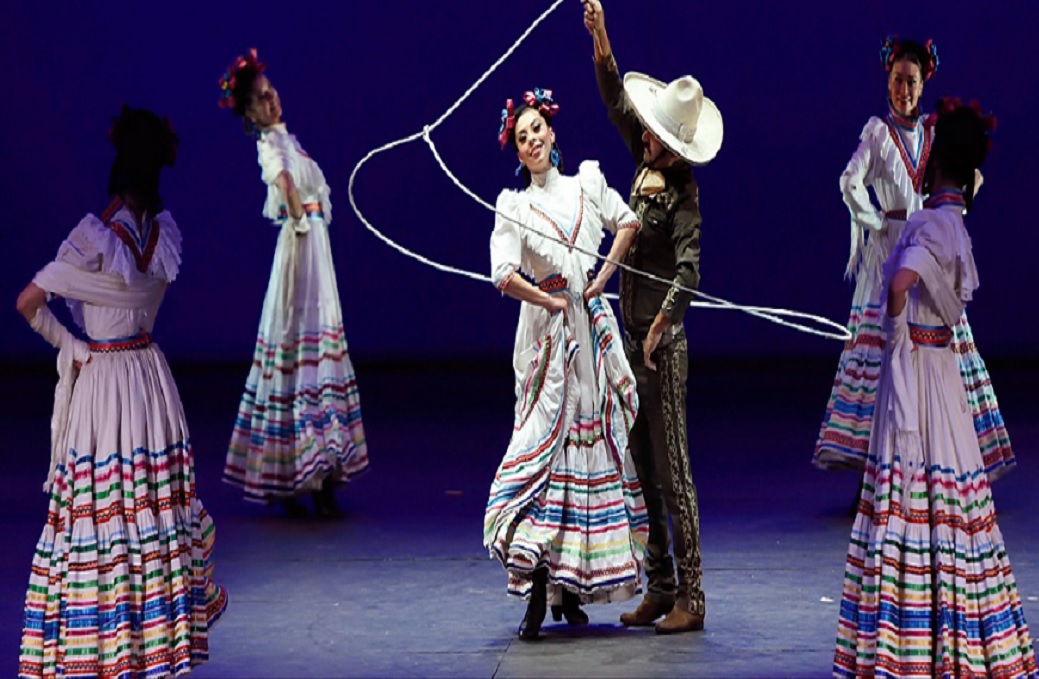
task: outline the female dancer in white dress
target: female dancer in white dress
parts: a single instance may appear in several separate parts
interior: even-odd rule
[[[922,208],[910,218],[885,267],[886,328],[888,341],[883,360],[861,497],[849,544],[833,671],[835,677],[956,677],[1033,678],[1039,676],[1020,597],[998,524],[985,466],[952,341],[953,329],[979,282],[962,213],[970,209],[975,173],[986,159],[989,123],[975,108],[940,101],[935,141],[922,189],[930,195]]]
[[[168,123],[149,111],[124,107],[109,135],[117,150],[108,191],[115,199],[100,219],[89,213],[62,243],[55,261],[40,271],[18,299],[18,308],[38,333],[59,350],[59,387],[56,392],[47,522],[37,545],[26,601],[19,668],[21,677],[134,676],[161,677],[184,674],[208,658],[208,631],[227,605],[226,591],[212,583],[213,524],[195,493],[193,451],[178,391],[163,355],[151,338],[159,306],[181,263],[181,235],[170,213],[162,209],[158,191],[161,167],[174,164],[177,138]],[[45,302],[49,294],[63,297],[89,342],[76,339],[51,313]]]
[[[935,45],[887,38],[880,54],[888,74],[888,115],[884,118],[872,117],[862,131],[861,142],[841,177],[841,188],[852,217],[852,251],[846,275],[857,278],[848,326],[853,336],[843,350],[813,456],[814,465],[824,468],[864,468],[885,340],[881,321],[884,311],[881,267],[904,229],[908,216],[921,207],[921,184],[933,141],[933,118],[921,116],[918,105],[925,81],[936,72],[938,61]],[[957,358],[989,478],[993,480],[1017,465],[987,370],[975,346],[966,314],[954,325],[953,352]],[[871,186],[881,206],[878,210],[868,195]]]
[[[358,390],[344,332],[341,307],[328,234],[331,217],[330,190],[317,163],[303,150],[295,136],[286,131],[278,94],[264,74],[265,68],[253,50],[237,59],[223,76],[221,105],[242,116],[247,130],[255,135],[262,178],[268,189],[263,214],[280,228],[270,281],[264,301],[254,356],[226,457],[225,480],[244,488],[247,499],[262,501],[281,500],[292,517],[308,512],[295,496],[310,491],[318,516],[338,515],[333,484],[347,481],[369,467]]]
[[[526,103],[513,113],[511,99],[504,112],[500,140],[516,147],[527,189],[502,192],[497,201],[498,214],[491,240],[492,277],[501,292],[522,302],[514,350],[516,401],[514,432],[492,486],[485,517],[484,544],[508,571],[508,593],[530,600],[519,634],[521,639],[537,638],[550,601],[554,618],[577,626],[589,620],[578,604],[628,599],[639,591],[641,559],[648,531],[643,497],[626,444],[637,410],[637,391],[612,310],[600,293],[617,266],[607,261],[595,275],[596,258],[586,252],[598,252],[605,228],[615,235],[608,259],[620,262],[633,241],[640,224],[619,195],[607,186],[596,162],[583,162],[576,176],[563,176],[551,121],[558,108],[548,91],[527,92]]]

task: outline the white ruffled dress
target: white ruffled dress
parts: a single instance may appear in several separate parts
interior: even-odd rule
[[[264,131],[257,141],[258,159],[267,193],[263,214],[280,228],[271,275],[263,305],[253,360],[226,458],[224,480],[244,488],[247,500],[266,501],[319,489],[325,478],[344,483],[369,467],[357,382],[349,355],[328,232],[331,216],[330,191],[320,168],[282,124]],[[286,199],[276,182],[282,171],[290,172],[305,207],[303,220],[289,219]]]
[[[922,207],[920,192],[933,138],[933,122],[929,117],[908,120],[892,114],[884,118],[871,117],[861,134],[859,146],[841,176],[841,190],[851,215],[852,247],[847,272],[856,279],[848,326],[852,335],[843,348],[813,455],[813,463],[820,468],[864,468],[884,348],[887,339],[882,325],[885,312],[882,267],[904,230],[907,218]],[[954,327],[953,352],[956,356],[988,474],[992,480],[1012,469],[1017,464],[987,369],[976,347],[966,313]],[[868,190],[871,186],[881,208],[875,207]]]
[[[605,229],[639,228],[639,222],[618,194],[607,186],[597,163],[585,162],[575,177],[562,176],[556,169],[535,178],[526,192],[504,191],[497,200],[497,210],[525,227],[498,215],[490,246],[494,282],[502,290],[514,276],[526,275],[547,292],[570,297],[567,311],[553,314],[535,305],[521,303],[514,353],[516,403],[513,435],[492,485],[485,515],[484,544],[507,570],[509,595],[529,597],[533,569],[548,568],[549,602],[559,602],[564,588],[578,594],[585,603],[627,599],[639,591],[641,560],[649,530],[642,493],[626,444],[637,412],[637,395],[634,377],[624,355],[617,323],[609,304],[599,296],[586,303],[581,295],[598,260],[573,248],[597,252]],[[556,242],[540,234],[547,234],[566,243]]]
[[[120,209],[104,222],[93,215],[86,216],[61,245],[56,261],[36,275],[37,286],[66,299],[78,326],[90,337],[91,356],[75,380],[63,429],[54,432],[57,441],[47,523],[38,542],[25,603],[19,674],[27,677],[84,676],[162,676],[182,674],[208,658],[208,631],[227,605],[226,591],[212,582],[213,524],[195,493],[193,450],[178,390],[162,353],[150,338],[166,288],[177,277],[181,256],[181,235],[168,211],[145,220],[142,229],[128,210]]]
[[[835,677],[1039,677],[1019,594],[998,524],[989,482],[954,350],[952,330],[978,283],[969,237],[962,221],[962,204],[918,211],[910,220],[888,263],[888,280],[897,269],[907,268],[919,274],[919,283],[910,291],[906,307],[898,317],[886,319],[889,340],[884,356],[860,504],[849,543],[833,672]]]

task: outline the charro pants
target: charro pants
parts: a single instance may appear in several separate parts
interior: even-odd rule
[[[654,372],[644,364],[641,343],[632,337],[626,338],[626,352],[637,382],[639,411],[630,436],[630,450],[643,491],[649,519],[649,535],[645,567],[648,578],[648,598],[675,601],[693,614],[705,614],[699,531],[699,515],[696,489],[692,479],[688,454],[686,407],[688,364],[687,340],[684,331],[679,331],[666,347],[658,348],[651,357],[658,367]],[[669,528],[669,517],[673,531],[674,563],[669,552],[672,532]]]

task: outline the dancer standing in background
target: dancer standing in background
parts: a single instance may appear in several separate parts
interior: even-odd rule
[[[883,283],[886,311],[883,319],[888,341],[884,352],[861,497],[849,544],[833,672],[835,677],[1039,677],[1039,673],[1019,594],[996,517],[990,486],[952,341],[956,325],[979,282],[963,214],[971,208],[976,172],[984,162],[994,121],[981,116],[978,109],[947,100],[939,102],[936,135],[921,188],[929,197],[909,220],[885,267]]]
[[[280,228],[271,276],[264,302],[254,356],[227,455],[224,476],[226,481],[244,488],[247,499],[263,501],[281,500],[290,516],[307,515],[307,509],[296,499],[301,493],[311,493],[318,516],[337,516],[334,484],[347,481],[369,467],[357,385],[347,346],[338,289],[328,235],[331,218],[330,190],[317,163],[304,150],[283,123],[280,99],[254,49],[236,60],[221,79],[222,105],[241,117],[248,133],[255,135],[262,178],[268,189],[263,214]]]
[[[208,632],[227,606],[227,592],[212,582],[213,523],[195,493],[193,452],[179,392],[163,355],[150,337],[167,288],[176,279],[181,261],[181,233],[159,197],[160,169],[174,164],[178,140],[168,122],[149,111],[125,106],[108,134],[117,151],[108,182],[111,204],[100,219],[89,213],[63,242],[56,257],[19,296],[17,307],[34,329],[59,350],[59,381],[52,424],[52,464],[47,486],[50,494],[48,518],[36,549],[25,607],[19,670],[21,677],[174,676],[208,659]],[[45,301],[50,294],[63,297],[89,342],[78,340],[52,315]]]
[[[925,82],[933,76],[938,66],[937,50],[931,40],[923,45],[914,41],[888,38],[881,49],[881,58],[888,75],[888,114],[885,118],[872,117],[863,130],[860,144],[841,177],[841,190],[852,217],[852,250],[846,273],[856,281],[848,327],[853,337],[845,343],[813,456],[815,466],[831,469],[848,468],[861,470],[865,464],[881,362],[886,338],[882,328],[884,305],[881,268],[905,227],[907,218],[921,206],[921,184],[933,141],[933,120],[920,114],[919,101]],[[958,360],[989,480],[994,480],[1017,465],[987,370],[975,346],[966,314],[954,325],[953,352]],[[869,197],[868,187],[872,187],[881,207],[877,209]]]

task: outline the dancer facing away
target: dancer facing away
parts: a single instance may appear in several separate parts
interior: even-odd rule
[[[622,272],[620,294],[627,356],[637,379],[641,408],[631,436],[631,452],[642,484],[649,518],[649,541],[645,563],[649,591],[635,611],[620,616],[625,626],[654,625],[657,633],[702,630],[706,611],[702,580],[698,504],[688,456],[686,410],[688,354],[683,318],[692,296],[677,287],[698,288],[701,218],[692,165],[710,162],[720,148],[723,130],[721,115],[694,78],[686,76],[666,84],[637,73],[627,73],[622,82],[607,34],[602,6],[598,0],[584,0],[584,24],[593,37],[597,82],[609,116],[638,165],[629,202],[643,224],[626,263],[674,282],[670,285]],[[669,549],[671,517],[678,582]]]
[[[112,202],[100,218],[89,213],[67,236],[53,262],[40,271],[18,298],[17,308],[36,331],[58,350],[59,380],[53,420],[48,518],[36,548],[25,606],[19,670],[22,677],[125,676],[163,677],[183,674],[208,658],[208,632],[227,605],[227,591],[211,582],[214,525],[196,495],[193,453],[183,408],[165,358],[150,336],[167,287],[176,279],[181,260],[181,233],[159,197],[160,170],[174,163],[178,140],[168,122],[151,112],[124,106],[108,135],[117,151],[108,182]],[[45,301],[52,295],[65,298],[76,323],[91,339],[86,343],[74,337],[50,311]]]
[[[979,282],[962,213],[971,208],[975,172],[984,162],[993,121],[954,100],[939,101],[935,137],[922,188],[929,197],[909,220],[884,269],[885,323],[888,340],[883,359],[860,504],[850,538],[833,673],[837,677],[889,676],[906,677],[1039,677],[1022,606],[996,516],[984,463],[952,343],[954,329]]]
[[[484,544],[508,571],[508,594],[530,599],[518,634],[522,640],[537,638],[550,601],[555,621],[565,617],[569,625],[583,625],[589,620],[579,603],[602,603],[630,598],[640,590],[640,562],[646,536],[645,507],[626,445],[638,405],[633,375],[623,354],[616,319],[600,294],[617,265],[606,261],[594,275],[597,253],[605,228],[615,235],[608,259],[619,262],[631,244],[640,224],[617,193],[608,187],[596,162],[582,163],[576,176],[564,176],[552,121],[558,108],[549,91],[533,90],[514,111],[511,98],[502,114],[500,142],[516,149],[526,190],[505,190],[498,196],[496,221],[490,244],[493,281],[501,292],[521,301],[513,361],[517,399],[513,435],[492,485],[485,516]]]
[[[881,362],[886,339],[882,327],[884,308],[881,268],[905,227],[906,219],[921,206],[920,189],[934,137],[933,120],[920,114],[919,101],[925,82],[935,74],[939,62],[934,44],[888,38],[882,46],[881,59],[888,72],[888,114],[885,118],[872,117],[863,130],[860,144],[841,177],[841,190],[852,217],[851,255],[846,274],[857,279],[848,326],[852,335],[842,352],[812,460],[817,467],[862,469],[865,464]],[[976,349],[966,314],[953,326],[952,350],[956,357],[974,419],[974,424],[990,482],[1017,465],[985,364]],[[867,190],[871,185],[879,201],[880,209],[875,208]]]
[[[223,95],[220,103],[242,118],[246,131],[255,136],[262,181],[268,186],[263,215],[280,228],[269,285],[265,296],[253,360],[226,458],[224,480],[244,488],[246,499],[269,502],[280,499],[290,516],[306,516],[306,507],[295,498],[310,491],[318,516],[338,516],[334,487],[368,469],[368,459],[358,391],[345,337],[340,301],[328,234],[331,217],[330,191],[320,168],[286,129],[278,94],[264,72],[265,66],[254,51],[237,58],[221,80]]]

